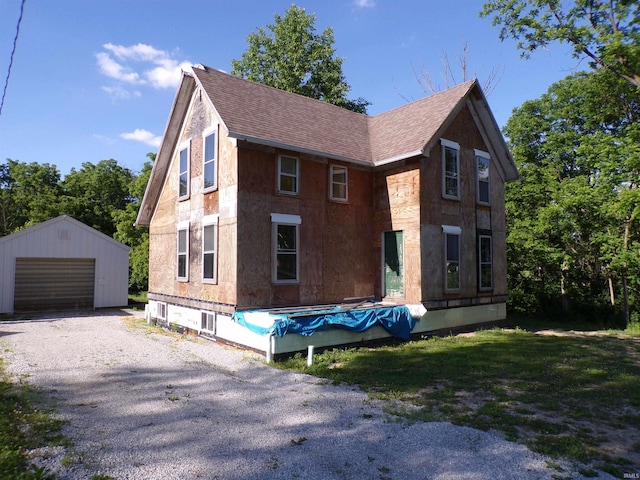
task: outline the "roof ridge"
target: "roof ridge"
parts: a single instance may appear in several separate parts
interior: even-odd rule
[[[320,99],[306,96],[298,93],[285,90],[265,84],[229,73],[225,71],[200,63],[199,65],[206,71],[213,71],[241,81],[246,82],[259,87],[276,91],[282,94],[293,95],[309,101],[319,102],[320,104],[325,105],[345,111],[359,116],[370,117],[370,115],[364,114],[350,110],[344,107],[339,106]]]

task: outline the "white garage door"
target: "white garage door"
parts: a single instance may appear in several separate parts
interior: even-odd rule
[[[94,308],[94,298],[95,259],[22,258],[16,258],[15,281],[14,311],[32,311],[77,309]]]

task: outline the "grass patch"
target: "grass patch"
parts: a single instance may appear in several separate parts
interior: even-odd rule
[[[277,365],[281,368],[292,369],[340,382],[359,385],[373,397],[412,405],[412,409],[404,409],[408,418],[429,420],[436,418],[481,429],[501,431],[507,439],[520,442],[541,453],[590,463],[597,462],[601,469],[636,471],[640,468],[640,456],[630,440],[635,438],[640,417],[640,340],[632,332],[606,332],[541,334],[521,329],[502,329],[480,331],[469,335],[431,338],[373,349],[359,348],[326,351],[316,355],[313,366],[307,367],[305,358],[301,354]],[[403,409],[396,409],[395,413],[403,416]]]
[[[12,384],[6,376],[3,363],[0,358],[0,478],[26,480],[45,479],[49,480],[55,478],[48,470],[31,463],[28,456],[28,451],[34,449],[47,446],[69,445],[61,433],[62,421],[53,419],[49,411],[39,409],[33,406],[38,400],[38,392],[28,386]]]

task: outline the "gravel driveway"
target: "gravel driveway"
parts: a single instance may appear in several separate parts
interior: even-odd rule
[[[444,423],[409,423],[387,415],[358,388],[332,385],[310,376],[280,371],[263,364],[258,358],[205,340],[151,332],[123,319],[124,312],[110,310],[83,316],[0,323],[0,348],[13,376],[28,375],[28,381],[48,393],[56,405],[57,416],[69,422],[63,432],[74,441],[74,447],[66,452],[60,447],[47,458],[38,461],[58,474],[58,479],[89,479],[98,472],[120,480],[221,479],[491,479],[547,479],[560,472],[547,467],[546,458],[488,433]],[[564,476],[574,472],[573,478],[582,478],[565,465]]]

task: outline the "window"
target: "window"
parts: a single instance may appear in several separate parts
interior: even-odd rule
[[[492,240],[491,236],[485,235],[480,235],[478,242],[479,277],[479,288],[482,290],[488,290],[492,288]]]
[[[278,192],[289,194],[298,194],[298,159],[293,157],[279,156],[278,163]]]
[[[274,254],[273,281],[276,283],[297,283],[299,279],[298,277],[299,267],[299,226],[301,223],[301,218],[297,215],[275,214],[271,214],[273,233]]]
[[[189,194],[189,148],[188,146],[181,149],[179,153],[179,199],[183,199],[188,198]]]
[[[443,179],[443,196],[446,198],[455,199],[459,199],[459,144],[441,138],[442,151]]]
[[[157,318],[164,320],[166,320],[167,316],[167,304],[165,303],[160,303],[160,302],[156,304],[157,312]]]
[[[217,177],[216,173],[217,159],[217,131],[213,131],[205,132],[204,139],[203,166],[203,174],[204,190],[205,192],[217,189]]]
[[[446,278],[445,291],[457,291],[460,287],[460,235],[461,231],[460,227],[446,226],[442,226],[445,237],[445,274]]]
[[[488,204],[490,203],[490,186],[489,171],[490,157],[488,153],[477,150],[475,150],[475,154],[477,169],[477,200],[479,203]]]
[[[218,215],[205,216],[203,220],[202,247],[203,283],[217,283],[217,247]]]
[[[189,253],[189,224],[188,223],[181,223],[178,225],[177,240],[177,277],[179,281],[188,281],[188,273],[189,267],[188,263]]]
[[[211,333],[215,335],[216,319],[216,312],[211,312],[201,311],[201,330]]]
[[[342,166],[332,165],[330,167],[330,199],[342,201],[347,201],[347,168]]]

